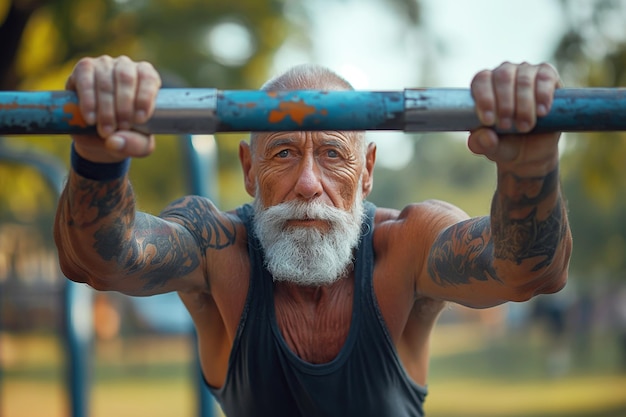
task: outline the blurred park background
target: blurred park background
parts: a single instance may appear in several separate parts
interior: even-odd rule
[[[123,54],[152,62],[170,85],[227,89],[256,89],[266,78],[297,63],[314,62],[326,65],[348,78],[359,89],[381,90],[411,87],[468,87],[473,73],[504,61],[548,61],[558,67],[566,87],[626,87],[626,1],[487,0],[0,0],[0,90],[61,90],[75,62],[83,56]],[[433,342],[427,413],[433,417],[622,417],[626,415],[626,135],[619,133],[565,134],[562,141],[562,177],[575,241],[568,286],[559,294],[477,312],[451,305],[442,316]],[[0,284],[0,417],[67,416],[69,408],[65,387],[64,341],[60,338],[63,277],[59,272],[50,230],[57,196],[35,170],[2,155],[37,155],[58,160],[61,169],[67,169],[70,140],[62,137],[0,137]],[[94,338],[91,365],[91,416],[196,416],[195,368],[191,324],[174,295],[135,300],[115,293],[93,293]],[[408,134],[385,132],[370,135],[380,146],[372,202],[399,209],[408,203],[433,198],[448,200],[475,216],[488,213],[495,178],[492,164],[467,152],[462,134]],[[154,156],[133,162],[131,173],[141,209],[156,214],[170,201],[189,192],[187,167],[179,137],[159,137]],[[224,210],[247,201],[237,160],[237,145],[244,135],[217,135],[216,199]]]

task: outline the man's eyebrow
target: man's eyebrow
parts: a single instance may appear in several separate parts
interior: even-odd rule
[[[277,139],[272,139],[268,140],[266,147],[267,152],[277,148],[288,145],[292,145],[296,141],[292,138],[275,138]]]
[[[324,139],[321,141],[322,145],[326,146],[330,146],[338,148],[343,151],[345,151],[349,150],[349,146],[344,142],[338,139],[337,139],[327,138],[329,139]]]

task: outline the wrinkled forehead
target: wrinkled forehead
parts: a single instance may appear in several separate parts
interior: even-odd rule
[[[288,140],[295,143],[306,140],[304,138],[308,136],[312,138],[314,143],[321,144],[331,142],[337,143],[348,148],[357,154],[365,154],[365,134],[361,131],[319,131],[315,132],[251,132],[250,139],[251,150],[254,154],[259,151],[261,152],[271,143],[282,140]]]

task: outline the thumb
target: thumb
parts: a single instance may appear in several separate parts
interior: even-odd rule
[[[147,135],[132,131],[118,131],[106,138],[104,143],[106,148],[110,151],[122,157],[145,157],[151,154],[155,148],[155,141],[153,135],[145,136]]]

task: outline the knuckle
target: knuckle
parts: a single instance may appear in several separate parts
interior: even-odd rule
[[[525,72],[523,73],[518,74],[516,82],[518,87],[525,88],[532,88],[534,83],[532,78],[530,74],[529,74]]]
[[[547,81],[558,80],[558,73],[554,67],[550,64],[546,63],[543,63],[538,66],[537,74],[537,78],[541,81]]]
[[[493,78],[496,83],[511,83],[514,79],[514,70],[512,65],[507,65],[503,64],[497,68],[493,72]]]
[[[81,58],[75,65],[74,70],[77,71],[86,71],[90,70],[94,68],[94,59],[90,57],[84,57],[86,58]]]
[[[131,67],[124,65],[117,65],[115,68],[115,78],[118,83],[125,85],[129,85],[134,83],[136,79],[136,74]]]
[[[487,82],[491,79],[492,75],[492,71],[488,70],[485,69],[478,72],[473,78],[472,82],[472,86],[474,86]]]
[[[156,70],[153,65],[145,61],[137,63],[137,70],[142,80],[148,81],[153,83],[160,87],[161,83],[161,78],[159,74]]]

